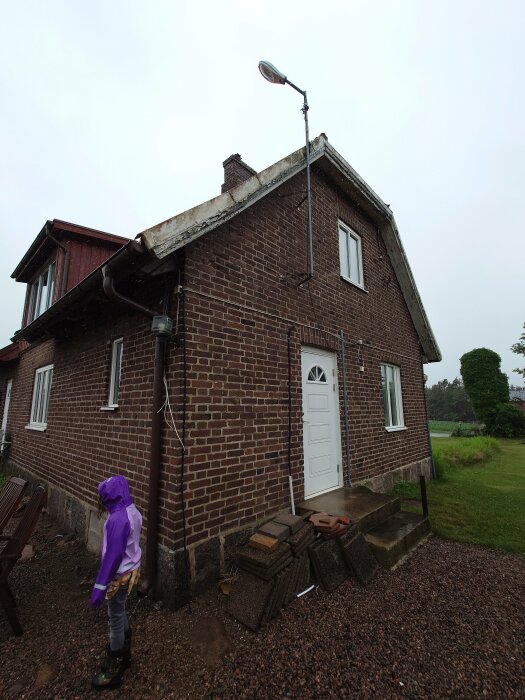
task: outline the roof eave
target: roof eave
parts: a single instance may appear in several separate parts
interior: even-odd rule
[[[13,343],[22,340],[33,341],[51,334],[51,329],[57,322],[65,317],[67,311],[75,306],[82,299],[86,299],[91,295],[102,290],[102,269],[103,265],[109,265],[113,268],[122,268],[128,275],[142,264],[146,264],[151,258],[147,251],[136,241],[130,239],[127,244],[118,250],[109,258],[44,312],[28,325],[17,331],[11,339]]]
[[[352,199],[378,227],[385,241],[394,270],[420,340],[424,362],[437,362],[441,360],[441,354],[433,334],[402,244],[393,214],[389,207],[350,165],[331,145],[325,135],[321,135],[311,142],[310,162],[318,164]],[[232,219],[288,180],[306,167],[306,153],[303,147],[229,191],[218,196],[143,232],[140,236],[145,246],[155,257],[162,258],[181,248]]]

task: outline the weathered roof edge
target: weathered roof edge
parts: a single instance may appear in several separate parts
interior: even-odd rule
[[[139,234],[147,249],[158,258],[162,258],[202,236],[235,217],[306,167],[306,157],[305,148],[301,148],[232,189],[210,200],[177,215]],[[312,163],[317,162],[359,205],[380,229],[405,300],[420,340],[425,359],[430,362],[441,361],[441,354],[426,314],[405,252],[403,247],[392,211],[339,153],[331,145],[324,133],[311,142],[310,159]]]

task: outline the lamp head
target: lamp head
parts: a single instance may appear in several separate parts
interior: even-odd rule
[[[281,84],[285,84],[287,79],[285,75],[277,69],[274,65],[267,61],[259,61],[259,68],[260,72],[264,78],[268,81],[272,83]]]

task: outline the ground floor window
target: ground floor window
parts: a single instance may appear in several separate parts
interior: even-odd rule
[[[44,430],[47,426],[48,411],[53,371],[53,365],[49,365],[37,369],[35,373],[35,378],[32,403],[31,409],[30,422],[27,427],[37,429]]]
[[[109,392],[108,403],[108,407],[118,407],[118,402],[120,385],[123,350],[123,338],[120,338],[113,341],[112,346],[111,368]]]
[[[381,364],[381,373],[384,405],[385,427],[389,430],[403,428],[404,424],[401,385],[400,372],[400,368],[394,365],[386,364]]]

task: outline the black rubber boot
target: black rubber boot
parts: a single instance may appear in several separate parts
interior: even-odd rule
[[[93,678],[91,684],[94,689],[101,690],[118,688],[122,682],[122,677],[126,667],[125,658],[125,647],[117,651],[112,651],[108,648],[104,662],[103,662],[101,671]]]
[[[127,628],[129,629],[125,632],[124,649],[124,668],[128,668],[131,663],[131,643],[132,635],[131,628]],[[110,655],[110,644],[108,643],[105,650],[104,655],[101,661],[101,671],[105,671],[107,668],[108,659]]]

